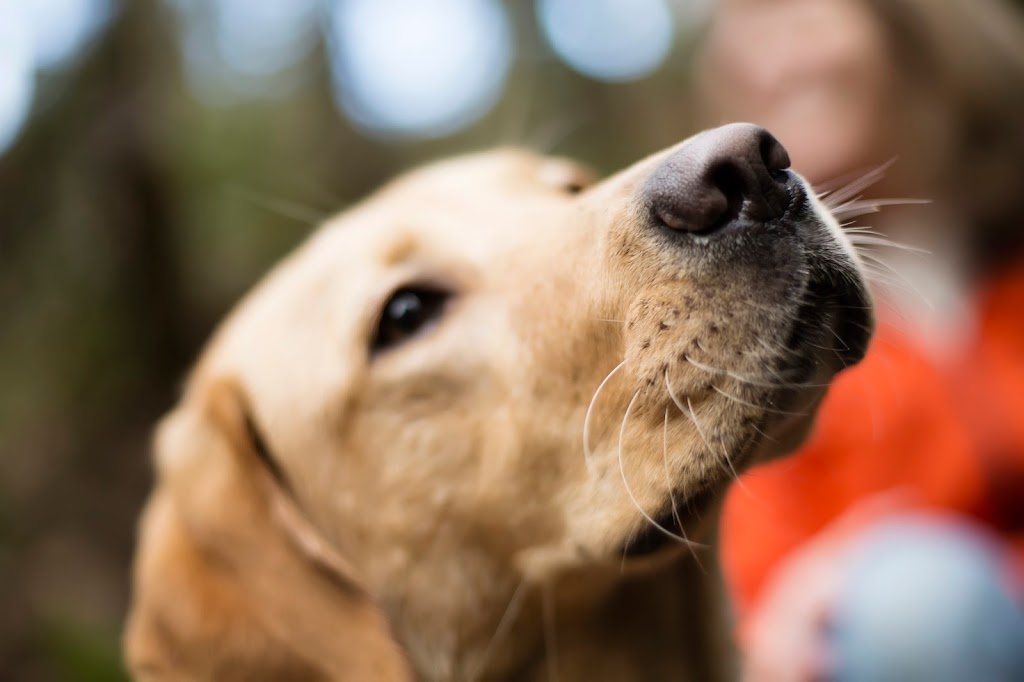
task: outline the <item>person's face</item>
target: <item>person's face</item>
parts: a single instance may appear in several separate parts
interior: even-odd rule
[[[721,0],[706,43],[701,74],[702,95],[715,118],[721,121],[751,121],[769,128],[789,150],[795,168],[814,183],[822,183],[879,162],[892,153],[888,148],[887,131],[893,126],[885,114],[894,82],[883,28],[860,0]]]

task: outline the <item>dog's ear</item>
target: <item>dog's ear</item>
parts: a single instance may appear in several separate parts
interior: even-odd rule
[[[343,561],[320,538],[296,504],[285,477],[266,448],[240,389],[233,383],[221,382],[201,389],[193,386],[180,406],[161,423],[156,442],[158,484],[142,518],[135,567],[133,601],[125,633],[126,657],[134,677],[145,680],[258,680],[297,679],[408,680],[412,677],[400,648],[392,638],[386,620]]]

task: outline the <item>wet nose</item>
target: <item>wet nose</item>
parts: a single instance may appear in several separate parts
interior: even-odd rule
[[[643,187],[644,197],[656,222],[676,231],[709,234],[735,224],[758,224],[780,217],[789,205],[791,196],[788,186],[790,174],[783,172],[791,164],[787,151],[767,130],[756,125],[739,123],[728,125],[701,133],[671,153],[653,172]]]

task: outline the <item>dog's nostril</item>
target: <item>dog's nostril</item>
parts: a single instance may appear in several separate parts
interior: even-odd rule
[[[766,168],[774,177],[778,177],[775,173],[780,173],[791,166],[791,161],[788,153],[784,146],[773,136],[767,130],[761,129],[760,134],[760,156]]]
[[[698,233],[712,229],[728,214],[735,203],[726,192],[710,186],[701,196],[695,196],[686,201],[663,201],[655,202],[652,207],[658,219],[666,226],[674,230]]]
[[[743,205],[745,193],[745,184],[741,169],[730,163],[725,163],[714,169],[708,175],[714,189],[725,198],[725,209],[720,215],[713,217],[713,222],[709,223],[706,229],[714,229],[724,225],[738,217]]]
[[[737,222],[742,216],[750,222],[764,222],[781,216],[790,203],[789,174],[784,171],[791,164],[787,151],[767,130],[751,124],[734,124],[702,133],[670,154],[655,170],[644,185],[644,197],[657,221],[672,230],[707,234]]]

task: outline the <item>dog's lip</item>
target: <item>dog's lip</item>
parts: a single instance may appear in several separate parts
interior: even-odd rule
[[[800,307],[796,316],[797,321],[786,344],[791,350],[801,350],[807,346],[818,347],[811,339],[818,329],[830,328],[834,349],[834,357],[839,358],[841,369],[857,364],[865,355],[873,333],[874,317],[870,296],[862,282],[840,276],[812,282],[808,290],[811,295]],[[837,279],[843,283],[836,284]]]
[[[687,538],[687,532],[693,533],[698,529],[704,513],[716,497],[716,490],[712,487],[706,487],[700,491],[682,500],[677,498],[675,507],[669,502],[661,513],[653,517],[658,526],[645,519],[645,525],[640,532],[628,539],[621,547],[621,555],[627,559],[639,559],[681,548],[683,544],[680,538]]]
[[[864,358],[873,335],[875,322],[870,296],[862,281],[849,286],[838,294],[834,309],[837,314],[837,320],[834,326],[834,330],[837,340],[841,340],[844,347],[837,348],[836,351],[844,367],[848,367],[858,363]]]

